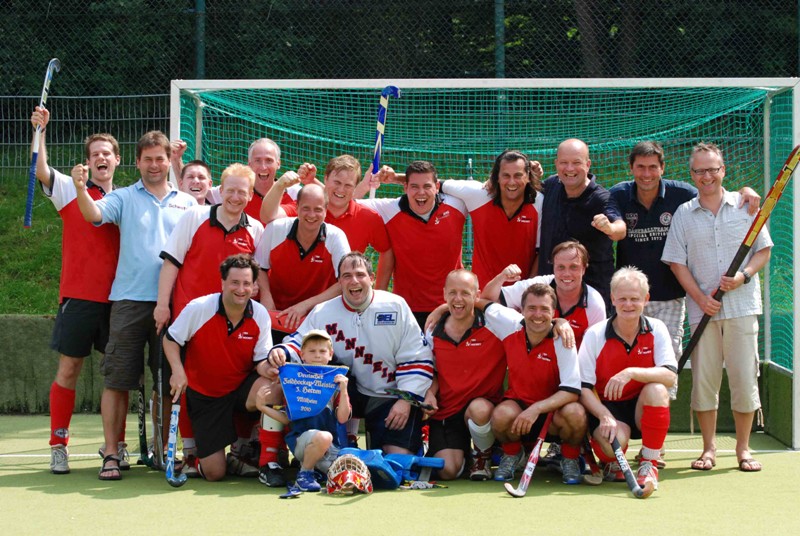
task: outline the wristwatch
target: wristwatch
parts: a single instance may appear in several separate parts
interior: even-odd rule
[[[748,284],[751,282],[752,278],[752,276],[748,273],[747,269],[744,269],[740,272],[743,274],[744,280],[744,284]]]

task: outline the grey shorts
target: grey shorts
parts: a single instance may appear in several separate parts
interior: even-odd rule
[[[293,455],[301,464],[303,461],[305,449],[311,440],[314,434],[319,433],[320,430],[313,429],[303,432],[297,439],[295,449]],[[334,460],[338,457],[339,450],[336,446],[331,445],[323,457],[315,465],[316,469],[326,474]]]
[[[153,316],[155,302],[146,302],[123,300],[113,303],[111,308],[109,340],[101,364],[101,371],[104,376],[104,384],[106,388],[123,391],[138,389],[141,378],[144,372],[144,358],[145,346],[148,346],[148,361],[154,374],[159,361],[160,343]]]

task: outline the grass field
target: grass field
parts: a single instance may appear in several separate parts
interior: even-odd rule
[[[800,463],[800,453],[786,450],[778,442],[760,433],[753,437],[753,447],[766,468],[759,474],[747,474],[737,471],[732,436],[720,437],[717,468],[709,472],[691,471],[687,465],[699,454],[700,436],[672,435],[667,438],[667,468],[661,471],[661,488],[648,500],[636,500],[623,484],[605,483],[598,487],[562,485],[558,474],[537,470],[525,498],[515,499],[506,494],[500,483],[448,482],[448,488],[419,491],[382,491],[369,496],[331,497],[324,494],[305,494],[294,500],[278,500],[281,490],[268,489],[253,479],[230,479],[216,484],[192,479],[181,489],[172,489],[161,474],[136,465],[118,482],[101,482],[96,478],[100,460],[95,451],[102,440],[100,417],[95,415],[75,415],[70,446],[72,474],[59,476],[49,474],[48,416],[0,416],[0,516],[3,534],[76,534],[99,533],[222,534],[273,533],[295,535],[340,533],[350,535],[420,535],[613,534],[640,533],[649,535],[714,534],[800,534],[800,518],[796,511]],[[129,443],[136,444],[136,416],[129,416]]]

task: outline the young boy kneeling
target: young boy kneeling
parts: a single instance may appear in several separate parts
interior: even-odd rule
[[[268,386],[257,393],[257,407],[267,417],[284,424],[290,424],[290,429],[286,437],[286,442],[295,457],[302,465],[296,479],[297,486],[304,491],[320,491],[321,487],[314,478],[314,468],[326,474],[341,447],[337,430],[338,425],[346,423],[350,419],[351,409],[347,390],[348,380],[345,375],[339,374],[333,379],[339,388],[337,393],[319,414],[290,422],[286,414],[265,404],[270,390]],[[324,330],[311,330],[302,338],[301,359],[307,365],[327,365],[333,357],[332,340]]]

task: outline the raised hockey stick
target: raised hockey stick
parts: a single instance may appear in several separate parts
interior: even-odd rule
[[[26,206],[24,218],[24,228],[30,228],[32,223],[32,215],[36,176],[36,170],[40,143],[41,127],[37,126],[34,137],[29,175]],[[41,95],[39,106],[44,108],[49,93],[49,89],[55,72],[60,72],[61,66],[59,58],[52,58],[48,64]]]
[[[777,202],[781,196],[800,160],[800,144],[792,150],[765,199],[763,204],[753,221],[744,239],[731,262],[725,275],[730,278],[735,275],[750,250],[760,231],[767,221]],[[701,320],[695,329],[689,342],[683,352],[678,365],[678,373],[682,370],[690,357],[711,318],[708,314],[704,314]],[[719,302],[726,292],[718,288],[712,297]]]
[[[549,412],[547,416],[526,464],[524,471],[520,479],[519,486],[515,489],[511,483],[507,482],[504,485],[507,492],[514,497],[520,498],[525,496],[531,479],[538,461],[540,452],[548,430],[553,417],[553,412]]]
[[[378,110],[376,132],[372,165],[372,173],[377,174],[380,168],[383,143],[385,128],[386,114],[388,109],[389,97],[401,98],[401,91],[397,86],[385,86],[381,93],[380,104]],[[371,188],[369,198],[374,200],[375,196],[375,189]]]
[[[177,438],[178,424],[180,409],[180,397],[177,402],[172,403],[169,431],[166,467],[166,481],[173,487],[180,487],[187,482],[187,475],[180,473],[175,476],[175,458]]]
[[[655,490],[655,485],[651,482],[647,482],[644,488],[640,487],[633,473],[617,438],[615,437],[612,442],[612,447],[616,458],[621,470],[622,470],[629,488],[635,497],[644,499],[650,496]]]
[[[387,394],[395,396],[410,403],[413,406],[420,408],[420,409],[430,411],[434,409],[430,404],[425,403],[421,401],[412,393],[408,391],[403,390],[394,388],[387,388],[383,391]]]

